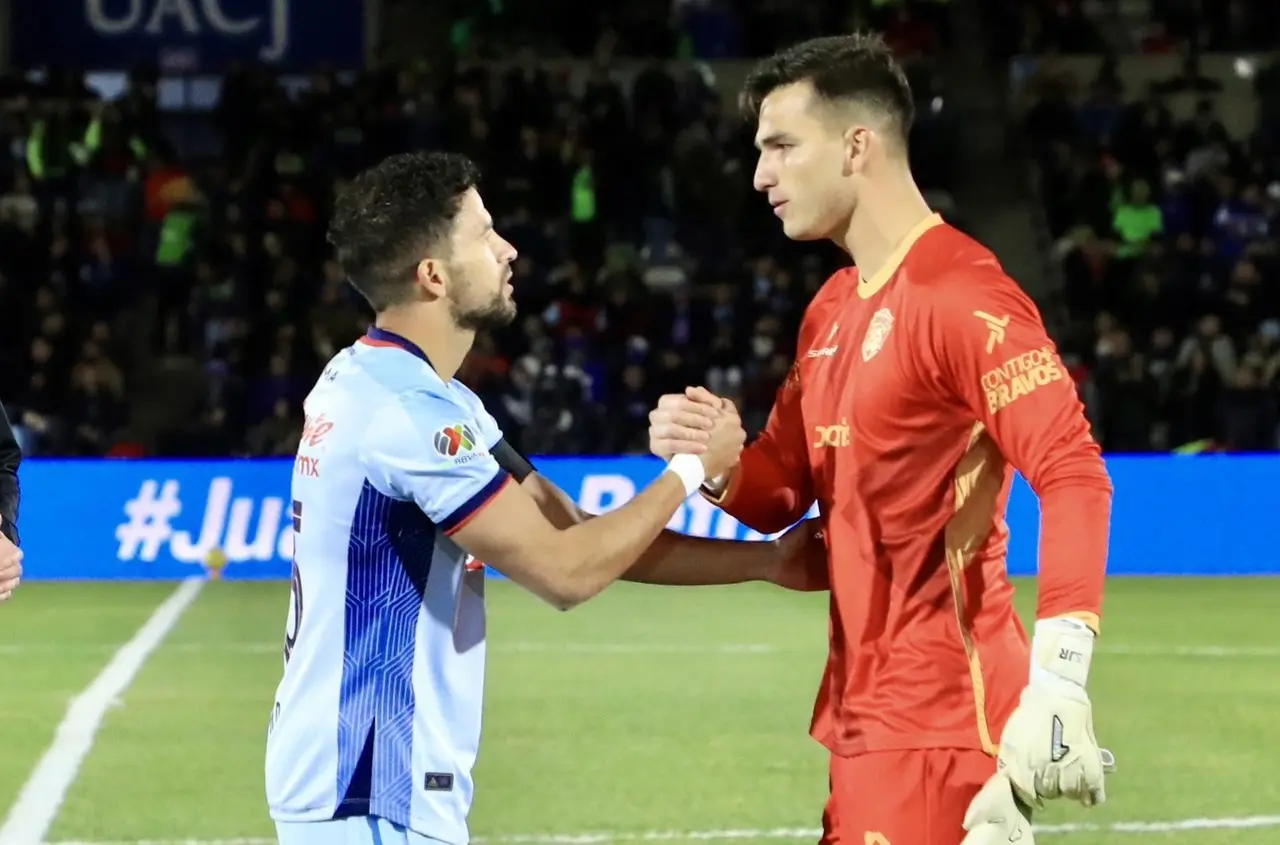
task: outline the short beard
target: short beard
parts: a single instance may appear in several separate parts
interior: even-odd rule
[[[516,309],[500,290],[493,299],[481,306],[464,310],[456,301],[450,301],[450,312],[455,323],[460,329],[477,332],[504,328],[512,323],[516,316]]]

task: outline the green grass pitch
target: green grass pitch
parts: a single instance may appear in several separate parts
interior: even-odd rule
[[[506,582],[489,582],[490,654],[485,722],[471,831],[479,840],[590,844],[617,841],[774,843],[813,841],[826,793],[826,754],[805,733],[826,647],[826,595],[795,595],[761,586],[679,590],[620,584],[574,612],[559,614]],[[1119,756],[1106,807],[1090,811],[1054,806],[1043,814],[1046,842],[1128,845],[1156,841],[1194,845],[1280,845],[1280,579],[1113,579],[1109,584],[1104,629],[1091,683],[1099,739]],[[107,715],[47,838],[49,842],[109,843],[174,842],[266,844],[273,833],[263,799],[263,746],[272,696],[280,673],[288,584],[233,582],[210,582]],[[10,806],[50,742],[71,698],[83,690],[171,592],[174,584],[32,584],[0,610],[0,800]],[[1034,584],[1020,583],[1019,607],[1026,614],[1033,606]]]

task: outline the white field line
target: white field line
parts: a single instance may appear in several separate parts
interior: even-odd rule
[[[764,839],[788,841],[818,840],[822,830],[815,828],[774,828],[770,829],[731,829],[688,831],[599,832],[575,834],[547,834],[480,836],[470,840],[476,845],[610,845],[616,843],[754,840]],[[1280,827],[1280,815],[1227,818],[1197,818],[1160,822],[1074,823],[1036,826],[1035,833],[1041,835],[1053,835],[1075,833],[1158,834],[1233,829],[1256,829]],[[276,840],[264,838],[210,839],[129,840],[110,842],[78,841],[62,841],[50,845],[276,845]]]
[[[106,713],[127,689],[143,665],[199,594],[204,579],[191,579],[184,582],[156,609],[131,640],[119,648],[100,674],[70,703],[50,745],[33,770],[0,828],[0,845],[32,845],[43,841],[94,742]]]
[[[767,643],[667,643],[573,643],[497,642],[489,645],[490,653],[612,655],[755,655],[817,653],[821,651],[820,643],[810,647],[791,645],[783,646]],[[1258,646],[1122,644],[1104,642],[1098,644],[1097,653],[1124,656],[1157,657],[1183,657],[1207,659],[1280,659],[1280,647]],[[166,646],[167,651],[181,653],[279,654],[283,642],[228,642],[172,643]],[[0,643],[0,658],[78,653],[109,653],[111,646],[68,646],[55,643],[10,643]]]

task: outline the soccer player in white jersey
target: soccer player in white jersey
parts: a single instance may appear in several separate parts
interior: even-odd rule
[[[648,488],[609,515],[587,516],[502,439],[502,432],[476,396],[453,377],[479,330],[507,325],[516,316],[510,267],[517,251],[498,234],[476,188],[477,170],[461,156],[431,153],[394,156],[356,178],[336,199],[329,239],[348,278],[377,313],[376,328],[330,361],[305,403],[306,421],[292,482],[295,561],[284,651],[285,667],[271,716],[266,758],[267,797],[281,845],[398,845],[467,842],[473,766],[479,746],[485,653],[484,576],[480,559],[562,610],[589,599],[617,579],[690,586],[766,579],[792,589],[816,589],[826,582],[822,539],[806,524],[772,544],[701,540],[663,531],[670,518],[704,480],[729,469],[742,449],[741,429],[730,417],[706,431],[701,454],[677,456]]]

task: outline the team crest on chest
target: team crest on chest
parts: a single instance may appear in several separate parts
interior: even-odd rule
[[[861,353],[864,361],[868,361],[882,350],[894,323],[894,318],[890,310],[886,308],[882,308],[873,315],[862,344]]]

